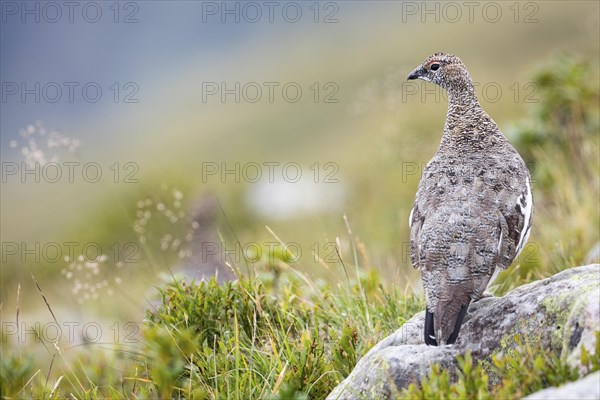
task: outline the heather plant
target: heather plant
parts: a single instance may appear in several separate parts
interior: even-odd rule
[[[474,363],[470,353],[457,357],[457,373],[455,379],[451,379],[447,371],[434,364],[429,374],[422,382],[412,384],[400,394],[398,398],[413,399],[428,399],[432,398],[449,399],[490,399],[521,398],[547,387],[560,385],[580,378],[579,369],[571,367],[557,354],[549,352],[540,345],[541,341],[529,341],[519,335],[514,336],[514,346],[497,351],[491,357],[491,362],[482,362]],[[600,330],[596,335],[596,348],[588,350],[583,347],[580,359],[582,367],[589,373],[599,370],[600,354]]]

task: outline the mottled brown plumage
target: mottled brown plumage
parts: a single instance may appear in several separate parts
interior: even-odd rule
[[[435,53],[409,74],[408,79],[421,79],[438,84],[448,92],[448,111],[441,142],[437,152],[423,171],[410,219],[411,259],[414,267],[420,270],[427,300],[425,339],[427,344],[436,345],[453,344],[457,339],[461,324],[470,302],[481,298],[495,272],[508,267],[523,248],[529,236],[533,206],[529,172],[523,160],[501,132],[496,124],[481,107],[475,95],[473,82],[466,68],[459,58],[449,54]]]

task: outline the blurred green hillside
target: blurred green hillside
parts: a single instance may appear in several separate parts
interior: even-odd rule
[[[233,234],[243,243],[273,240],[263,226],[268,224],[283,241],[299,243],[307,256],[299,267],[326,278],[334,276],[313,260],[309,246],[316,244],[324,253],[326,245],[346,235],[342,215],[347,214],[355,235],[365,243],[370,263],[391,278],[414,277],[405,251],[408,238],[407,221],[420,171],[437,147],[446,109],[444,94],[425,83],[405,82],[405,75],[426,56],[440,49],[458,54],[467,65],[475,81],[480,83],[478,95],[483,105],[515,144],[519,140],[510,128],[544,101],[540,83],[533,82],[532,74],[563,51],[572,52],[592,64],[585,81],[592,91],[597,87],[598,24],[594,12],[598,6],[589,2],[571,2],[567,8],[559,2],[542,5],[536,14],[536,23],[516,23],[508,16],[495,25],[477,17],[473,23],[423,23],[416,17],[398,24],[402,10],[397,3],[354,12],[348,7],[337,25],[317,26],[314,31],[291,27],[275,40],[266,27],[209,68],[185,65],[152,86],[146,101],[126,116],[115,116],[119,126],[103,143],[83,144],[78,161],[101,160],[105,167],[116,160],[136,162],[138,184],[113,184],[108,178],[99,184],[5,184],[3,198],[3,241],[72,241],[101,243],[104,250],[113,242],[126,243],[139,240],[132,230],[137,201],[160,192],[161,183],[178,188],[185,194],[184,204],[203,193],[212,193],[219,199],[228,222],[221,216],[218,227],[228,242],[234,239]],[[313,205],[314,213],[294,212],[282,220],[256,213],[247,202],[248,195],[258,184],[217,175],[202,176],[207,162],[231,169],[238,165],[298,162],[305,177],[314,177],[316,162],[320,173],[318,191],[337,185],[344,192],[343,203],[328,209]],[[201,82],[298,82],[305,92],[299,103],[285,102],[278,91],[272,104],[264,100],[256,103],[213,100],[202,103]],[[16,282],[27,280],[30,272],[42,275],[44,280],[61,282],[59,265],[19,265],[12,257],[2,270],[2,293],[4,305],[14,302]],[[530,239],[542,249],[555,249],[561,236],[538,243],[545,215],[536,213],[536,226]],[[148,263],[140,263],[130,274],[147,278],[142,288],[155,280],[146,273]],[[593,235],[581,238],[583,244],[572,262],[582,262],[581,254],[598,238]],[[333,82],[338,90],[332,97],[337,103],[323,103],[326,82]],[[313,101],[314,90],[306,89],[316,81],[321,92],[319,102]],[[333,172],[338,183],[322,183],[327,173]],[[518,150],[535,152],[530,143],[523,143]],[[552,148],[539,156],[554,159]],[[23,222],[36,221],[36,229]],[[324,170],[326,163],[336,169]]]
[[[452,23],[442,18],[439,23],[421,23],[420,15],[404,19],[401,4],[389,3],[341,8],[338,24],[315,26],[313,30],[294,26],[274,37],[271,33],[281,27],[256,26],[256,32],[208,67],[199,53],[198,64],[181,65],[175,73],[166,73],[136,107],[127,110],[127,114],[101,120],[90,129],[103,135],[82,146],[78,161],[100,161],[105,168],[115,161],[137,163],[137,184],[113,184],[108,176],[101,184],[5,184],[3,192],[3,241],[34,242],[91,241],[103,244],[138,240],[132,229],[137,201],[160,192],[161,183],[181,189],[187,202],[199,193],[211,193],[218,197],[230,226],[221,219],[219,227],[229,241],[233,232],[243,242],[272,240],[264,225],[268,225],[285,241],[301,243],[307,255],[311,244],[325,245],[346,234],[341,216],[346,213],[356,235],[364,242],[372,264],[391,277],[414,276],[409,266],[405,246],[408,239],[406,222],[418,181],[420,168],[429,160],[439,142],[446,106],[443,94],[425,83],[405,82],[405,75],[431,52],[443,50],[461,56],[478,85],[481,103],[509,136],[511,127],[543,100],[540,86],[531,82],[535,70],[567,50],[592,64],[591,75],[585,80],[591,88],[597,87],[598,24],[594,2],[542,3],[532,23],[515,22],[510,9],[503,8],[504,16],[497,24],[476,17],[472,23]],[[334,163],[337,183],[316,185],[316,191],[339,185],[344,194],[342,203],[331,208],[314,207],[314,212],[291,213],[283,221],[256,213],[247,202],[248,194],[258,185],[226,177],[223,183],[218,175],[202,178],[204,163],[225,163],[226,168],[251,162],[300,163],[304,177],[310,177],[317,162],[321,181],[330,170],[324,170],[325,163]],[[305,91],[299,103],[285,102],[277,90],[274,102],[219,101],[219,95],[203,103],[201,82],[298,82]],[[51,280],[61,265],[17,265],[14,260],[3,266],[3,303],[10,304],[15,295],[15,282],[22,281],[33,271]],[[323,103],[327,81],[336,84],[335,103]],[[319,275],[328,272],[311,262],[301,267]],[[314,91],[307,88],[316,81],[320,90],[319,103],[313,100]],[[540,234],[543,215],[537,218],[532,241]],[[558,243],[539,243],[550,250]],[[583,247],[596,239],[591,236],[582,243]],[[23,221],[36,221],[36,230]]]

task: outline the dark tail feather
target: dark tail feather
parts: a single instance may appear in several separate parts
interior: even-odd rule
[[[426,309],[426,315],[424,329],[424,335],[425,343],[429,346],[437,346],[438,344],[435,338],[434,323],[434,319],[433,314]]]
[[[434,314],[426,310],[426,313],[424,329],[424,335],[425,343],[429,346],[438,346],[438,343],[436,339],[434,325]],[[468,309],[469,304],[467,304],[462,306],[458,316],[455,323],[454,328],[451,334],[445,344],[454,344],[457,339],[465,316]]]
[[[448,339],[447,344],[453,344],[456,342],[460,329],[468,308],[469,304],[467,303],[467,304],[462,306],[459,314],[456,320],[453,332],[452,333]],[[433,315],[432,318],[433,320]]]

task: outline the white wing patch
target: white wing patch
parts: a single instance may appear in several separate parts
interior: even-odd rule
[[[409,225],[409,231],[412,227],[412,219],[414,211],[414,206],[411,210],[408,221]]]
[[[503,233],[504,232],[500,231],[500,236],[497,247],[497,253],[500,253],[501,245],[502,245]]]
[[[530,226],[532,210],[533,210],[533,205],[531,188],[529,182],[529,178],[526,181],[526,192],[521,195],[517,200],[517,204],[524,218],[523,227],[521,231],[519,241],[517,247],[515,258],[517,258],[528,240],[531,226]]]

